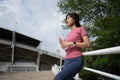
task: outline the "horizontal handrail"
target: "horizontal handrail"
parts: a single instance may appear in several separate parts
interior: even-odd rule
[[[87,52],[85,52],[84,51],[83,56],[88,56],[101,55],[114,54],[120,54],[120,46],[116,46],[118,47],[114,47],[103,49],[98,50]],[[85,67],[83,67],[83,69],[93,72],[98,73],[96,74],[101,74],[102,75],[113,79],[120,80],[120,76],[119,76],[112,74],[101,71],[89,68]],[[59,67],[56,67],[58,71],[60,70]],[[57,71],[57,73],[58,73],[58,72]],[[79,77],[79,79],[80,79],[80,78]]]
[[[109,48],[97,50],[88,52],[84,52],[83,55],[84,56],[90,56],[101,55],[114,54],[120,54],[120,46],[115,47]],[[96,74],[101,74],[101,75],[111,78],[119,80],[118,79],[120,80],[120,76],[115,75],[108,73],[97,70],[85,67],[83,69],[93,72],[98,73]]]
[[[93,55],[91,56],[97,55],[101,55],[114,54],[120,54],[120,46],[115,47],[109,48],[97,50],[88,52],[85,52],[84,51],[83,56],[89,56]]]
[[[89,71],[102,75],[116,80],[120,80],[120,76],[115,75],[101,71],[90,68],[84,67],[83,69],[87,70],[88,71]]]

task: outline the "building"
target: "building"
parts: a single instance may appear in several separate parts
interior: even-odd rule
[[[42,50],[39,48],[38,47],[41,43],[41,41],[32,38],[27,36],[14,31],[11,31],[6,29],[0,28],[0,71],[5,71],[9,72],[16,71],[33,71],[46,70],[50,70],[53,64],[60,64],[60,56],[56,55],[53,53],[48,52],[44,50]]]

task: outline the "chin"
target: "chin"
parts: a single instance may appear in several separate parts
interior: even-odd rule
[[[66,25],[70,27],[72,25],[68,24]]]

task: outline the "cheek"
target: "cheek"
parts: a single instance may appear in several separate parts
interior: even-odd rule
[[[69,27],[70,24],[70,21],[66,21],[66,23]]]
[[[69,19],[68,21],[67,19],[67,24],[73,24],[74,23],[73,20]]]

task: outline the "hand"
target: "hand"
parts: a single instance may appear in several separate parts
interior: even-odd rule
[[[59,38],[59,43],[60,43],[62,48],[66,48],[67,46],[66,45],[66,41],[61,38]]]

